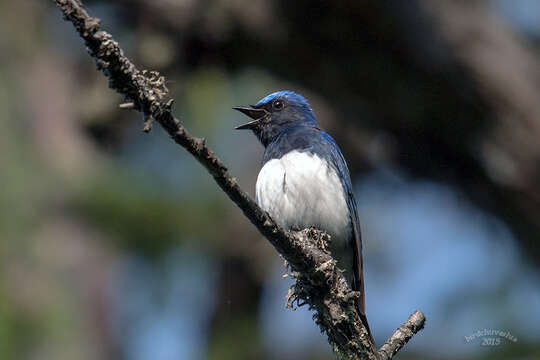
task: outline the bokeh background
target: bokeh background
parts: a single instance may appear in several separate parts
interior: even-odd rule
[[[351,169],[363,230],[368,316],[378,345],[417,308],[426,312],[427,328],[412,339],[399,359],[540,359],[540,2],[533,0],[461,1],[439,0],[384,1],[184,0],[86,0],[90,14],[101,18],[104,28],[112,33],[139,68],[156,69],[166,75],[177,115],[193,134],[205,137],[245,189],[252,193],[263,150],[252,135],[232,129],[246,119],[230,107],[254,103],[268,93],[282,89],[294,89],[308,97],[321,124],[340,144]],[[157,126],[149,135],[143,133],[140,114],[118,109],[121,97],[110,90],[69,23],[64,22],[52,1],[1,1],[0,6],[0,359],[157,359],[330,359],[334,357],[307,309],[287,310],[284,301],[289,283],[278,255],[211,180],[210,176]],[[485,330],[508,332],[507,337],[483,336]]]

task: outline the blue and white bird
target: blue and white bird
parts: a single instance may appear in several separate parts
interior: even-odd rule
[[[286,229],[301,229],[312,227],[325,231],[331,236],[330,250],[353,290],[361,292],[361,296],[356,304],[365,327],[370,332],[365,313],[365,304],[362,262],[362,247],[358,214],[349,173],[344,157],[332,137],[321,129],[310,106],[303,96],[291,91],[279,91],[266,96],[254,106],[233,108],[255,120],[235,128],[252,130],[265,148],[262,167],[256,181],[256,201],[279,224]]]

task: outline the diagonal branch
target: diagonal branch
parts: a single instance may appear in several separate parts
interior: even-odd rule
[[[417,310],[410,316],[406,322],[401,325],[379,350],[379,360],[390,360],[410,339],[415,334],[423,328],[425,324],[425,317],[423,313]]]
[[[315,310],[315,321],[326,334],[331,345],[341,359],[389,359],[402,348],[412,335],[422,328],[425,320],[424,315],[418,311],[412,315],[406,323],[401,326],[378,352],[375,348],[355,309],[354,300],[358,294],[350,289],[336,263],[324,245],[329,239],[328,235],[314,229],[308,229],[298,232],[287,232],[276,224],[238,185],[234,177],[229,174],[227,168],[215,154],[207,147],[203,138],[193,137],[171,113],[172,100],[167,100],[168,91],[165,85],[165,79],[156,72],[137,69],[133,63],[125,56],[118,44],[109,33],[101,30],[99,19],[90,17],[85,10],[80,0],[54,0],[63,13],[66,20],[71,22],[84,41],[91,57],[95,60],[97,67],[109,80],[109,86],[125,97],[126,102],[122,107],[135,109],[143,113],[145,131],[150,131],[154,120],[162,126],[175,142],[192,154],[209,172],[220,187],[285,259],[291,267],[297,280],[288,300],[309,304],[310,308]]]

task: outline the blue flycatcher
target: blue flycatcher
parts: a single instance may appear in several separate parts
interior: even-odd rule
[[[315,227],[331,235],[330,248],[332,255],[337,261],[338,267],[344,270],[344,275],[352,289],[361,293],[361,297],[357,301],[357,309],[364,325],[371,335],[365,312],[365,302],[362,260],[362,246],[357,208],[353,193],[349,172],[344,158],[333,138],[321,129],[307,101],[300,95],[291,91],[279,91],[266,96],[253,106],[233,108],[248,116],[254,120],[236,128],[252,130],[265,148],[262,166],[256,182],[256,201],[279,224],[286,229],[299,229]]]

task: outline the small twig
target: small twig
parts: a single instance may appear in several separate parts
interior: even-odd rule
[[[151,131],[153,122],[153,116],[150,114],[144,114],[144,118],[143,131],[147,133]]]
[[[379,350],[379,360],[389,360],[407,343],[414,334],[423,329],[426,320],[424,315],[421,311],[417,310],[410,316],[406,322],[401,325]]]
[[[132,102],[126,102],[128,103],[123,103],[119,105],[119,108],[122,109],[134,109],[134,103]]]
[[[153,120],[157,121],[178,145],[183,147],[197,159],[208,171],[220,187],[285,259],[292,269],[291,273],[297,280],[288,297],[288,301],[304,304],[315,310],[314,320],[326,334],[331,345],[341,359],[377,359],[379,355],[359,317],[352,299],[355,295],[348,285],[322,239],[329,239],[328,235],[314,229],[307,229],[297,232],[286,232],[271,219],[238,185],[236,179],[229,174],[226,166],[207,146],[204,139],[193,137],[171,113],[172,100],[165,101],[168,91],[165,85],[165,78],[153,71],[139,71],[131,61],[124,55],[122,50],[110,34],[100,29],[99,19],[93,18],[88,15],[79,0],[54,0],[62,11],[66,20],[70,21],[84,40],[90,55],[95,60],[98,70],[102,71],[109,80],[109,86],[125,97],[126,107],[136,109],[144,114],[144,130],[149,132]],[[421,326],[408,326],[403,329],[404,336],[395,334],[383,348],[385,354],[395,354]]]

